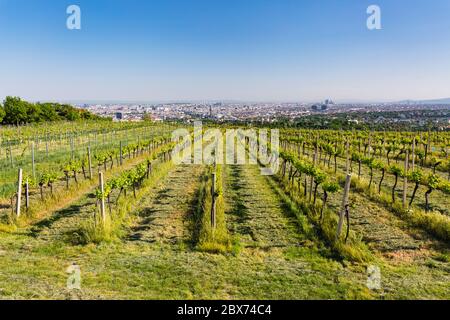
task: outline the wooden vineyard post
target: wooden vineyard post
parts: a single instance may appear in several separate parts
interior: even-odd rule
[[[216,189],[215,187],[216,183],[216,173],[212,173],[211,195],[212,196],[211,213],[211,226],[213,230],[216,228],[216,195],[215,197]]]
[[[120,152],[119,150],[120,154],[120,165],[124,164],[123,163],[123,158],[122,145],[122,141],[120,141]]]
[[[148,161],[147,166],[147,178],[148,180],[151,173],[152,169],[152,165],[151,161]]]
[[[140,151],[140,136],[138,136],[137,142],[138,140],[137,144],[137,148],[138,148],[137,152],[137,156],[139,156],[141,154]]]
[[[431,143],[430,141],[431,135],[430,131],[428,131],[427,142],[425,149],[424,159],[424,163],[426,164],[428,155],[428,152],[431,151],[430,143]]]
[[[11,142],[10,141],[9,147],[10,163],[12,169],[14,167],[13,162],[13,155],[11,146]]]
[[[70,139],[71,156],[71,160],[74,160],[74,140],[72,135]]]
[[[411,170],[414,171],[415,167],[415,137],[413,138],[412,147],[412,153],[411,155],[412,159]]]
[[[32,161],[32,173],[34,179],[35,177],[35,146],[33,141],[31,144]]]
[[[309,195],[309,199],[310,203],[312,199],[312,195],[313,185],[314,179],[312,175],[310,178]],[[316,144],[316,146],[314,150],[313,158],[313,162],[314,166],[315,166],[317,162],[318,144]],[[317,140],[315,141],[318,141],[318,137]]]
[[[27,178],[25,185],[25,200],[26,208],[28,211],[29,205],[29,181]]]
[[[350,170],[349,166],[350,160],[349,143],[347,140],[346,145],[346,174],[349,174],[349,170]]]
[[[103,223],[105,223],[106,219],[105,208],[104,187],[104,181],[103,172],[99,172],[99,184],[101,195],[100,203],[100,207],[101,215]]]
[[[408,170],[409,154],[409,150],[406,150],[405,158],[404,171],[403,190],[403,208],[405,208],[406,209],[408,205],[407,200],[407,180]]]
[[[347,174],[345,184],[343,197],[341,205],[341,207],[338,224],[337,229],[336,238],[339,239],[342,229],[344,219],[346,212],[346,208],[348,204],[349,193],[350,189],[351,179],[351,174]]]
[[[91,153],[91,149],[89,144],[88,149],[88,158],[89,174],[89,179],[93,180],[92,179],[92,168]]]
[[[21,202],[22,184],[22,177],[23,173],[22,168],[19,168],[18,173],[18,181],[17,192],[16,211],[16,217],[17,219],[20,215],[21,207]]]

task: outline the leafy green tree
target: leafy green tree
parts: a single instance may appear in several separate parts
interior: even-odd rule
[[[27,114],[26,123],[32,123],[39,122],[43,121],[42,112],[42,111],[39,104],[34,104],[23,101],[22,101],[25,105]]]
[[[69,105],[56,105],[56,110],[60,116],[67,120],[72,121],[80,120],[81,118],[80,111]]]
[[[44,103],[39,105],[41,110],[41,119],[44,121],[54,121],[61,120],[61,118],[58,114],[53,104],[49,103]]]
[[[3,119],[4,118],[6,114],[4,109],[2,105],[0,103],[0,123],[2,123]]]
[[[23,101],[18,97],[13,97],[7,96],[4,102],[4,107],[5,115],[3,121],[6,124],[15,124],[17,125],[22,123],[26,123],[28,119],[27,107],[27,103]]]
[[[0,123],[16,125],[27,123],[31,123],[47,121],[56,121],[61,120],[76,121],[82,119],[93,119],[98,120],[102,118],[82,109],[78,109],[70,105],[63,105],[55,103],[38,103],[36,104],[21,100],[19,97],[11,97],[9,96],[5,99],[3,108],[0,106]],[[108,117],[106,120],[111,121]]]

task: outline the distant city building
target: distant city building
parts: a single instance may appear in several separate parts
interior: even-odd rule
[[[115,115],[115,119],[121,121],[119,120],[123,120],[123,113],[121,112],[116,112]]]
[[[328,109],[328,105],[324,104],[318,105],[314,104],[316,105],[312,105],[311,108],[314,111],[324,111]]]

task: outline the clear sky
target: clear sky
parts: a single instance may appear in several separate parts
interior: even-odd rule
[[[340,101],[377,101],[450,97],[450,0],[157,0],[0,0],[0,100],[7,95],[15,95],[32,100],[128,100],[137,101],[227,99],[261,101],[312,101],[330,98]],[[366,26],[367,8],[371,3],[381,6],[382,30],[369,31]],[[79,5],[82,13],[80,30],[67,30],[66,25],[66,8],[72,4]]]

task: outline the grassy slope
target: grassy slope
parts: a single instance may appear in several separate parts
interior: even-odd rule
[[[432,209],[445,215],[450,215],[450,198],[441,191],[433,191],[430,195],[430,205]],[[413,208],[424,210],[425,208],[425,192],[427,191],[427,187],[421,185],[417,191],[413,205]],[[392,188],[395,179],[393,175],[386,173],[382,185],[382,189],[390,196]],[[403,178],[399,178],[396,190],[396,201],[402,202]],[[374,170],[373,187],[378,190],[378,186],[381,176],[381,170]],[[341,173],[345,172],[346,164],[346,160],[341,158],[337,158],[338,172]],[[369,168],[363,164],[361,166],[361,178],[365,179],[369,181]],[[408,181],[407,198],[409,203],[414,187],[414,182]],[[427,174],[431,173],[431,169],[426,168],[422,169],[416,162],[416,169],[421,169],[425,172],[424,177],[424,181]],[[353,162],[352,167],[354,175],[357,177],[358,173],[358,163]],[[391,160],[391,165],[395,164],[404,169],[404,162],[400,161]],[[445,182],[448,175],[440,172],[437,172]],[[334,169],[334,161],[332,158],[330,168]],[[382,161],[387,161],[384,157]],[[329,165],[327,161],[326,166]]]
[[[366,273],[364,265],[347,265],[325,258],[322,252],[298,233],[294,223],[278,197],[255,166],[229,168],[226,174],[226,187],[225,194],[228,205],[230,231],[239,236],[243,247],[238,256],[209,254],[193,250],[190,220],[201,168],[194,166],[181,166],[173,169],[164,180],[141,201],[136,222],[125,241],[105,245],[72,246],[61,237],[31,236],[26,229],[14,234],[0,233],[0,298],[140,298],[144,299],[167,298],[225,298],[284,299],[379,298],[379,293],[370,291],[365,287]],[[398,262],[394,265],[380,260],[383,274],[383,295],[392,298],[450,298],[448,269],[436,268],[431,265],[420,265]],[[67,276],[65,270],[73,261],[80,265],[82,273],[82,293],[70,292],[65,289]],[[58,234],[59,228],[56,224],[49,227],[49,234]],[[83,198],[77,205],[81,207],[86,202]]]
[[[244,247],[253,247],[270,249],[276,247],[295,247],[300,245],[300,235],[296,233],[296,228],[294,220],[283,212],[280,201],[267,185],[256,166],[236,166],[228,166],[228,183],[226,193],[228,205],[228,210],[227,214],[229,227],[232,232],[239,235],[239,236]]]

